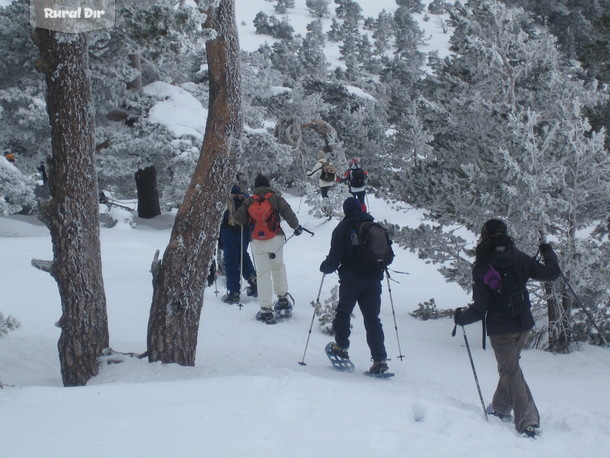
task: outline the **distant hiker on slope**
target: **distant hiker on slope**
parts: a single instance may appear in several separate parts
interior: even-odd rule
[[[307,172],[307,176],[310,177],[316,175],[319,179],[319,185],[321,194],[324,201],[322,208],[324,214],[328,217],[332,216],[330,201],[328,193],[331,187],[333,186],[336,179],[336,169],[328,160],[324,151],[320,149],[317,154],[317,161],[311,171]]]
[[[349,169],[345,172],[341,178],[336,178],[339,182],[348,184],[350,193],[359,200],[363,211],[367,211],[365,200],[366,191],[365,190],[365,184],[368,177],[368,172],[361,168],[360,158],[354,157],[349,160]]]

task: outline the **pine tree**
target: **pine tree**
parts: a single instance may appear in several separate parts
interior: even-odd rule
[[[462,224],[477,234],[484,221],[492,215],[507,218],[520,247],[535,246],[539,230],[543,230],[557,238],[556,246],[565,272],[571,275],[595,267],[597,255],[584,259],[575,247],[583,247],[578,231],[598,225],[606,218],[610,171],[608,158],[603,149],[603,132],[593,132],[582,109],[595,103],[604,97],[596,88],[579,82],[562,62],[552,36],[534,27],[523,12],[487,2],[474,9],[463,8],[462,13],[453,17],[456,28],[452,40],[452,56],[437,74],[433,92],[427,101],[418,107],[424,121],[422,132],[432,135],[431,150],[420,149],[426,156],[416,158],[400,190],[406,200],[413,200],[429,211],[430,216],[442,225]],[[559,301],[548,300],[548,316],[551,321],[549,347],[556,351],[568,351],[569,328],[553,331],[553,325],[564,322],[571,309],[570,298],[563,289]],[[461,253],[454,260],[455,269],[445,271],[467,288],[468,273],[458,271],[469,264]],[[597,292],[598,306],[604,303],[604,281],[586,287]],[[595,250],[607,251],[607,246],[600,242]],[[441,237],[441,231],[427,233],[432,238]],[[609,276],[607,267],[598,280]]]
[[[41,217],[50,229],[54,258],[48,270],[57,282],[62,305],[62,315],[59,321],[61,332],[58,347],[63,382],[65,386],[81,386],[98,373],[98,359],[109,345],[109,333],[100,252],[98,191],[95,167],[94,122],[91,106],[92,96],[89,75],[87,42],[85,33],[67,34],[37,28],[34,37],[41,54],[35,66],[46,76],[47,90],[47,107],[51,128],[52,153],[49,183],[51,198],[41,207]]]

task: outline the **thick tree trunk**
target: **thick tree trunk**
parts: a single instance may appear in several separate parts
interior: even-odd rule
[[[154,166],[150,166],[143,169],[139,169],[135,174],[135,178],[137,193],[137,198],[138,202],[137,207],[138,216],[142,218],[152,218],[161,214],[157,184],[156,168]]]
[[[84,34],[65,34],[37,28],[34,37],[42,55],[35,65],[46,75],[47,91],[47,106],[51,127],[52,154],[48,181],[51,199],[41,206],[41,214],[51,233],[54,257],[50,272],[57,282],[62,304],[62,314],[60,320],[61,333],[58,345],[63,382],[65,386],[85,385],[87,381],[98,373],[98,358],[109,344],[107,316],[100,254],[98,192],[95,165],[94,116],[89,75],[87,42]]]
[[[208,16],[205,27],[215,29],[219,36],[206,44],[207,55],[210,77],[210,94],[208,119],[200,158],[182,204],[178,210],[170,241],[160,262],[155,258],[152,268],[153,276],[153,297],[149,320],[147,345],[149,361],[159,361],[194,366],[200,316],[203,303],[203,291],[214,251],[224,203],[236,171],[236,145],[242,129],[240,112],[241,96],[239,60],[239,46],[234,14],[234,0],[221,0],[219,7],[207,12]]]

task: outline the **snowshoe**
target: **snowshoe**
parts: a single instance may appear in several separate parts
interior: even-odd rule
[[[229,292],[223,296],[221,300],[225,303],[233,305],[234,304],[239,304],[240,302],[240,296],[238,292]]]
[[[498,418],[504,423],[512,423],[513,421],[513,416],[510,414],[501,414],[495,411],[493,405],[489,404],[486,409],[486,413],[489,415],[492,415]]]
[[[349,358],[347,350],[337,345],[333,342],[331,342],[325,346],[325,352],[331,363],[332,363],[333,367],[341,371],[352,372],[354,369],[354,365]]]
[[[535,438],[538,434],[538,432],[537,425],[532,425],[525,427],[521,434],[523,434],[527,437],[531,438]]]
[[[292,296],[287,292],[284,296],[278,296],[278,300],[275,302],[274,307],[276,318],[289,318],[292,316],[292,312],[294,303]]]
[[[395,375],[394,373],[388,372],[388,367],[387,363],[384,359],[383,361],[375,361],[369,370],[364,372],[365,375],[381,378],[386,378],[391,377]]]
[[[260,321],[266,324],[275,324],[276,322],[274,312],[269,309],[261,309],[256,315],[256,320]]]

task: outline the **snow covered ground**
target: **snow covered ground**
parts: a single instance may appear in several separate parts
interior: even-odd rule
[[[354,373],[340,373],[331,367],[322,349],[332,339],[314,326],[302,367],[303,354],[322,274],[317,270],[327,251],[335,221],[323,224],[309,215],[303,202],[298,215],[302,224],[316,234],[291,238],[285,250],[290,290],[297,302],[293,319],[271,327],[253,319],[258,308],[256,300],[245,297],[243,309],[221,303],[225,278],[218,278],[218,296],[214,287],[205,289],[196,367],[165,365],[129,358],[121,364],[105,365],[86,387],[62,388],[57,351],[60,330],[54,326],[61,313],[56,283],[48,275],[29,266],[32,258],[51,259],[51,240],[45,227],[30,219],[16,216],[0,218],[0,312],[18,318],[22,327],[0,339],[0,381],[11,386],[0,389],[0,440],[3,457],[224,457],[404,457],[490,457],[606,457],[610,448],[610,350],[584,345],[571,355],[555,355],[535,350],[525,351],[521,363],[542,415],[542,433],[537,440],[520,437],[511,426],[492,418],[485,422],[462,335],[451,338],[452,320],[417,321],[408,314],[432,296],[442,309],[466,304],[468,297],[415,255],[398,249],[393,269],[411,273],[393,276],[400,282],[392,284],[397,333],[385,281],[382,299],[382,316],[393,379],[379,380],[360,375],[370,364],[361,316],[356,310],[350,353],[357,369]],[[111,346],[118,351],[144,352],[152,288],[149,270],[155,249],[164,249],[170,236],[166,215],[151,222],[139,221],[134,229],[124,223],[101,231],[104,275],[108,306]],[[466,327],[484,399],[489,402],[497,381],[494,354],[481,350],[479,325]],[[410,225],[419,224],[420,213],[397,209],[371,198],[371,213],[378,218]],[[335,274],[326,277],[320,298],[323,303],[338,279]],[[299,198],[287,196],[295,211],[299,208]],[[399,360],[398,340],[405,360]]]
[[[334,221],[324,224],[309,215],[298,197],[287,196],[304,226],[316,233],[292,238],[284,250],[290,289],[297,302],[293,319],[270,327],[255,321],[257,301],[245,297],[243,309],[221,303],[225,280],[205,290],[196,367],[181,367],[128,358],[121,364],[104,365],[97,377],[81,388],[62,388],[57,349],[60,331],[54,324],[62,313],[56,284],[49,275],[30,267],[31,258],[52,259],[49,231],[30,217],[0,217],[0,313],[18,318],[22,327],[0,339],[0,381],[11,386],[0,389],[0,456],[13,458],[50,457],[344,457],[551,457],[610,456],[610,350],[584,345],[571,355],[555,355],[535,350],[525,351],[521,363],[542,415],[542,434],[536,440],[519,437],[510,425],[484,419],[463,337],[451,337],[452,319],[422,322],[408,315],[421,303],[433,297],[440,308],[464,306],[470,298],[454,284],[447,284],[435,269],[410,253],[399,250],[393,268],[410,274],[393,276],[400,283],[391,283],[396,327],[385,281],[381,308],[391,369],[397,376],[384,381],[360,375],[370,364],[360,312],[356,311],[350,353],[358,370],[350,375],[333,370],[322,350],[331,339],[315,324],[304,356],[313,309],[322,276],[317,268],[327,252]],[[119,352],[144,352],[152,289],[149,268],[156,249],[164,250],[170,236],[170,218],[166,215],[151,221],[137,221],[135,228],[125,223],[101,231],[104,278],[108,308],[111,346]],[[466,328],[484,398],[489,403],[497,381],[493,352],[481,350],[479,325]],[[241,47],[252,50],[269,37],[254,34],[252,20],[259,10],[273,15],[273,2],[236,0]],[[371,213],[378,219],[414,227],[420,223],[421,213],[370,199]],[[361,1],[365,16],[376,16],[381,9],[395,10],[395,0]],[[430,48],[446,52],[446,41],[432,15],[429,21]],[[304,35],[308,16],[302,0],[296,0],[297,11],[289,17],[296,32]],[[334,274],[325,278],[320,301],[327,299],[338,278]],[[404,360],[397,359],[399,341]],[[159,114],[167,122],[168,109]]]

